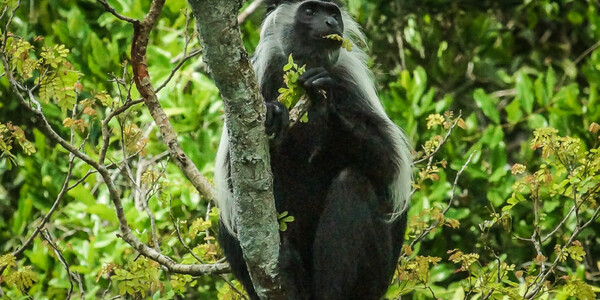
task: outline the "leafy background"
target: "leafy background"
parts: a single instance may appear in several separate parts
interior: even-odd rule
[[[600,3],[596,0],[538,0],[482,1],[348,0],[348,10],[365,28],[372,57],[370,61],[382,100],[391,118],[406,131],[418,157],[430,155],[451,127],[452,132],[429,165],[422,163],[415,168],[415,193],[411,201],[409,243],[434,224],[431,231],[405,251],[387,298],[443,299],[520,297],[543,268],[560,258],[547,279],[546,291],[536,298],[595,298],[594,293],[600,292],[600,223],[597,218],[599,170],[598,133],[593,124],[600,122],[599,86],[600,80]],[[93,173],[70,192],[45,228],[73,271],[79,273],[86,300],[129,293],[132,297],[220,299],[238,298],[238,286],[228,274],[196,277],[166,274],[150,261],[142,258],[116,235],[119,224],[100,177]],[[66,58],[82,87],[73,100],[98,99],[95,109],[99,116],[106,116],[112,103],[124,102],[131,77],[128,61],[133,28],[118,20],[95,1],[41,0],[22,2],[8,31],[30,43],[33,48],[16,61],[42,57],[43,47],[66,46]],[[130,163],[147,171],[142,179],[153,193],[147,204],[155,217],[162,251],[187,263],[196,262],[175,236],[176,226],[195,253],[208,263],[222,258],[215,244],[216,213],[163,154],[166,150],[147,110],[140,104],[110,123],[113,133],[107,161],[121,162],[124,150],[140,153]],[[63,183],[69,159],[69,153],[40,133],[38,120],[12,95],[6,75],[0,78],[0,123],[17,125],[35,149],[35,153],[17,145],[19,131],[0,131],[3,142],[15,147],[2,147],[0,162],[0,256],[16,250],[49,210]],[[180,145],[205,175],[211,179],[223,119],[222,102],[199,57],[187,61],[158,96],[179,136]],[[9,266],[0,277],[0,287],[7,298],[64,299],[71,287],[65,269],[47,239],[37,237],[21,258],[13,262],[5,255],[0,263]],[[199,48],[185,0],[168,0],[148,47],[148,64],[155,86],[167,79],[184,50],[186,33],[190,35],[189,49]],[[130,224],[140,239],[149,243],[150,222],[129,179],[115,171]],[[65,138],[70,135],[67,95],[57,95],[42,106],[49,121]],[[96,157],[101,140],[100,118],[82,114],[86,126],[74,136],[77,142],[87,141],[84,151]],[[246,47],[251,54],[257,44],[262,11],[253,14],[241,27]],[[142,19],[149,7],[148,1],[108,1],[121,14]],[[76,159],[71,185],[87,174],[90,167]],[[548,238],[537,245],[530,240],[535,231]],[[587,220],[588,224],[573,241],[568,238]],[[2,0],[0,8],[15,8],[15,1]],[[526,167],[524,175],[513,168],[516,163]],[[454,179],[470,157],[455,186]],[[35,77],[21,80],[32,87]],[[3,36],[7,18],[0,19]],[[131,99],[140,98],[133,86]],[[568,213],[576,204],[578,214]],[[557,132],[542,131],[550,126]]]

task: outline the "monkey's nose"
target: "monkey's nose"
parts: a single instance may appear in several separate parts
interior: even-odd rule
[[[326,18],[326,21],[325,21],[328,26],[332,27],[336,27],[340,24],[339,23],[336,19],[332,17],[330,17]]]

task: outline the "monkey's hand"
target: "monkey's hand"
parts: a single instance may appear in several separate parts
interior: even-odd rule
[[[280,139],[278,138],[283,137],[289,126],[289,114],[287,109],[284,104],[276,101],[272,102],[266,102],[266,109],[267,109],[265,125],[267,135],[271,138]]]
[[[307,92],[309,96],[312,100],[323,98],[324,94],[322,92],[327,90],[334,85],[334,80],[331,75],[329,71],[322,67],[318,67],[309,69],[298,78],[298,82],[304,87]]]

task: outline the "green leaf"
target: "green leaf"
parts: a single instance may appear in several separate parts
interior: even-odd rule
[[[555,74],[552,67],[549,67],[546,73],[545,78],[545,86],[547,95],[550,100],[553,97],[555,85],[556,85],[556,81]]]
[[[409,88],[409,96],[413,103],[418,103],[425,91],[427,83],[427,75],[425,69],[420,66],[414,70],[412,83]]]
[[[516,81],[517,97],[520,100],[522,108],[529,114],[531,114],[533,109],[533,105],[534,99],[532,82],[528,75],[521,71],[517,73]]]
[[[506,118],[509,123],[514,124],[520,121],[523,115],[520,107],[521,107],[519,99],[514,99],[510,104],[505,107],[505,111],[507,112],[507,118]]]
[[[415,17],[409,17],[407,24],[404,28],[404,36],[409,45],[411,46],[419,52],[420,58],[425,56],[423,43],[422,38],[418,29],[419,28],[416,23]]]
[[[548,122],[544,116],[540,114],[533,114],[528,117],[527,121],[529,129],[533,129],[540,128],[549,126]]]
[[[473,97],[478,107],[481,108],[484,114],[485,115],[496,124],[500,124],[500,116],[496,106],[497,99],[488,96],[483,89],[480,88],[475,90]]]
[[[301,118],[300,117],[300,122],[303,123],[308,123],[308,112],[306,112],[306,114],[305,112]]]
[[[287,71],[286,72],[292,69],[295,65],[293,59],[292,54],[290,54],[288,58],[288,64],[287,64],[283,67],[283,71]]]
[[[90,206],[86,208],[86,212],[97,215],[102,219],[105,220],[112,222],[113,224],[117,224],[118,223],[118,219],[114,209],[111,208],[104,204],[96,204]]]
[[[545,105],[548,101],[548,97],[546,93],[545,87],[543,81],[543,75],[541,75],[535,80],[534,84],[535,98],[537,103],[541,106]]]

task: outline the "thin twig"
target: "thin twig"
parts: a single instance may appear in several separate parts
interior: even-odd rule
[[[201,49],[196,49],[189,54],[182,58],[179,62],[176,67],[172,69],[167,79],[156,88],[155,93],[157,93],[165,87],[169,82],[177,71],[182,67],[185,62],[191,58],[196,56],[203,52],[202,51]]]
[[[158,252],[161,252],[157,232],[155,218],[148,205],[149,199],[156,193],[157,189],[155,187],[158,183],[159,178],[164,175],[168,162],[168,160],[163,169],[157,178],[155,178],[151,185],[150,191],[154,190],[155,192],[150,193],[146,193],[143,197],[143,208],[147,214],[150,220],[151,224],[151,235],[155,250]]]
[[[469,156],[466,162],[458,172],[453,183],[452,191],[451,196],[446,207],[442,212],[442,215],[445,215],[449,209],[453,205],[451,205],[454,200],[458,183],[459,178],[470,163],[472,158],[477,151],[473,151]],[[410,247],[413,248],[415,244],[419,242],[426,236],[434,229],[439,225],[439,220],[435,220],[430,226],[423,230],[419,236],[418,236],[411,242]]]
[[[551,266],[549,266],[545,272],[541,272],[533,283],[527,287],[527,290],[524,296],[525,299],[531,299],[537,295],[540,291],[546,279],[558,264],[561,257],[561,255],[557,255]],[[577,227],[566,242],[562,248],[560,252],[561,254],[568,247],[569,247],[582,230],[583,231],[586,228],[591,224],[597,220],[600,215],[600,205],[594,212],[593,216],[585,223],[581,226]]]
[[[401,64],[402,70],[406,70],[406,62],[404,50],[404,45],[402,35],[400,31],[398,31],[396,35],[396,40],[398,45],[400,58],[401,60]]]
[[[72,273],[71,273],[69,265],[66,260],[62,253],[58,248],[51,238],[51,237],[47,230],[44,230],[41,234],[42,238],[46,240],[48,243],[53,249],[59,260],[65,269],[70,283],[70,288],[67,295],[67,299],[70,299],[74,288],[73,277]]]
[[[7,44],[7,40],[9,35],[9,28],[16,13],[16,12],[20,6],[21,2],[21,0],[18,0],[16,5],[14,9],[13,9],[5,26],[4,34],[3,38],[2,47],[2,52],[5,53],[6,48]],[[6,71],[8,69],[5,69],[5,73]],[[4,16],[4,11],[3,14]]]
[[[197,261],[201,263],[205,263],[203,260],[196,255],[183,239],[180,232],[179,221],[180,220],[175,220],[174,216],[172,214],[171,209],[169,212],[171,220],[176,232],[176,235],[180,243]]]
[[[119,19],[133,24],[137,24],[141,22],[140,21],[136,19],[121,15],[112,7],[104,0],[98,0],[105,8],[105,10],[109,12]]]
[[[110,113],[102,122],[102,129],[103,145],[100,152],[99,161],[102,165],[104,162],[110,141],[110,132],[108,124],[115,116],[119,115],[127,110],[134,105],[143,103],[142,98],[137,100],[127,101],[121,106]]]
[[[461,118],[462,114],[460,112],[455,121],[452,125],[448,130],[441,143],[437,146],[435,150],[428,155],[413,162],[414,165],[421,163],[428,160],[434,156],[448,140],[452,132],[457,125]]]
[[[239,295],[242,299],[247,300],[249,300],[248,299],[244,293],[243,293],[238,289],[229,281],[225,275],[221,274],[220,276],[229,286],[233,291]]]
[[[573,65],[576,65],[588,55],[592,52],[597,48],[600,47],[600,40],[599,40],[587,49],[581,54],[573,61]],[[558,86],[562,86],[567,77],[567,73],[564,73],[562,77]]]
[[[5,15],[8,10],[8,5],[6,5],[0,14],[0,21],[3,17],[4,18]]]

